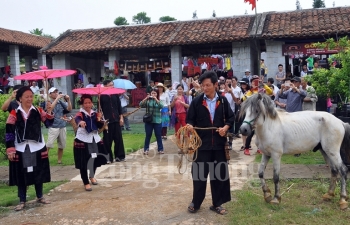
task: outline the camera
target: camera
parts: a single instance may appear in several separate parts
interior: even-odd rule
[[[231,82],[229,85],[228,83],[228,87],[231,88],[232,86]]]

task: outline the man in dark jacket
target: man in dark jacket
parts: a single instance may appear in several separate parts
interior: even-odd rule
[[[211,71],[206,71],[199,79],[204,93],[193,99],[187,114],[187,125],[190,131],[197,127],[205,128],[210,127],[217,127],[217,129],[203,130],[197,129],[196,131],[201,139],[202,143],[198,150],[198,155],[196,159],[192,164],[193,194],[193,198],[191,203],[188,207],[188,212],[195,213],[199,209],[205,197],[208,173],[210,173],[210,182],[212,197],[212,206],[209,208],[219,214],[226,214],[226,210],[221,205],[231,200],[230,185],[227,160],[225,153],[226,136],[228,129],[234,124],[234,115],[230,107],[226,98],[217,94],[216,89],[218,86],[218,79],[216,73]]]
[[[100,95],[100,102],[101,108],[105,119],[109,121],[108,126],[108,131],[106,130],[103,131],[103,142],[107,152],[109,153],[109,161],[113,163],[113,156],[111,148],[112,147],[112,143],[114,140],[114,153],[115,161],[118,162],[125,161],[125,154],[123,141],[122,136],[121,128],[124,124],[124,120],[123,120],[121,103],[118,95]],[[104,87],[108,87],[113,86],[113,82],[109,80],[105,80],[103,83]]]

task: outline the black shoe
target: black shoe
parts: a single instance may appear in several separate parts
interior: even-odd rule
[[[131,131],[131,128],[126,128],[127,131]]]
[[[297,157],[300,157],[301,154],[296,154],[293,156]]]

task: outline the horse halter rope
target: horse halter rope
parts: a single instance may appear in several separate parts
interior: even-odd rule
[[[244,120],[243,123],[245,123],[249,125],[252,130],[253,128],[252,122],[254,122],[257,118],[258,120],[259,115],[259,113],[255,118],[249,121]]]

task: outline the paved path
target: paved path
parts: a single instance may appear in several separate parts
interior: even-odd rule
[[[49,205],[41,206],[32,201],[27,204],[27,210],[20,212],[11,212],[7,217],[0,219],[0,224],[121,224],[226,224],[225,218],[210,211],[211,199],[209,183],[208,182],[207,194],[201,209],[195,214],[188,213],[186,209],[191,200],[192,192],[192,185],[189,164],[184,174],[179,174],[176,167],[179,157],[175,144],[169,139],[163,142],[166,154],[162,155],[155,154],[152,150],[148,156],[144,156],[141,151],[128,155],[126,162],[109,164],[98,169],[96,177],[100,185],[94,186],[92,192],[85,191],[78,171],[72,166],[56,166],[51,168],[52,180],[68,180],[69,182],[58,187],[51,191],[48,197],[53,203]],[[258,164],[253,162],[254,157],[245,155],[239,151],[241,140],[235,140],[229,166],[230,172],[231,190],[241,189],[247,180],[257,178]],[[281,178],[299,178],[330,177],[329,169],[322,165],[283,165],[281,171]],[[7,167],[0,167],[0,179],[5,181],[8,174]],[[273,173],[269,164],[266,177],[271,178]],[[153,143],[150,148],[155,150],[157,146]]]

